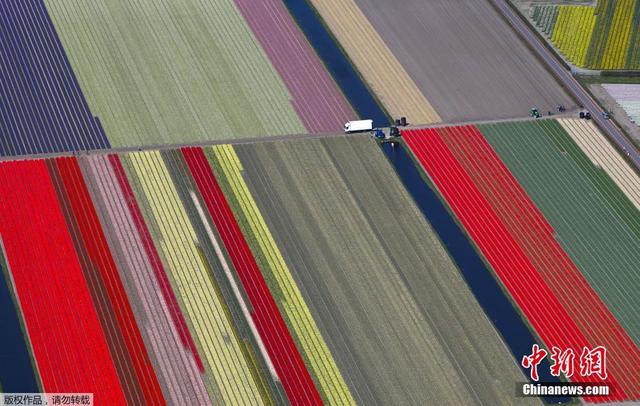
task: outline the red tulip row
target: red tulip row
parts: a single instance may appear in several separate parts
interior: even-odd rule
[[[592,347],[603,345],[609,349],[609,382],[614,389],[613,396],[589,400],[598,401],[627,399],[627,394],[637,390],[639,358],[638,349],[554,238],[554,231],[475,126],[462,127],[408,131],[403,133],[404,138],[471,237],[484,255],[546,345],[572,349],[579,355],[583,346]],[[592,378],[580,378],[586,382]]]
[[[139,330],[80,168],[75,158],[54,159],[2,164],[2,172],[9,180],[4,183],[1,228],[9,262],[24,312],[34,351],[45,390],[51,392],[94,392],[96,403],[120,404],[126,401],[135,404],[164,404],[164,398]],[[83,368],[93,373],[83,374]]]
[[[620,386],[627,395],[636,399],[640,390],[640,351],[564,250],[556,240],[554,231],[522,187],[497,155],[477,128],[470,126],[440,131],[441,137],[495,211],[544,280],[578,326],[592,346],[603,345],[609,350],[609,371],[616,376]]]
[[[65,210],[66,217],[87,282],[94,297],[94,303],[103,326],[120,379],[127,398],[130,402],[159,405],[164,403],[162,392],[148,355],[112,255],[76,158],[59,158],[48,161],[52,177],[57,180],[58,195]]]
[[[93,392],[97,404],[125,404],[125,395],[118,375],[83,272],[80,261],[66,223],[64,213],[56,195],[55,187],[44,160],[31,161],[7,162],[0,164],[0,230],[8,262],[24,317],[37,368],[40,374],[44,392]]]
[[[291,403],[309,405],[322,403],[320,396],[280,313],[229,205],[201,148],[183,148],[182,153],[210,215],[230,256],[232,262],[251,304],[251,315],[268,354],[272,361],[280,381]]]

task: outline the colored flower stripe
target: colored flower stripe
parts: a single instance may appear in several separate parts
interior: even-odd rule
[[[211,148],[221,169],[222,177],[231,188],[231,194],[240,207],[234,210],[242,228],[244,221],[248,227],[244,228],[245,233],[254,238],[246,238],[254,253],[258,252],[265,261],[259,262],[263,272],[268,274],[267,285],[270,281],[271,292],[275,290],[281,293],[280,297],[275,297],[277,303],[287,324],[293,327],[291,331],[316,381],[324,401],[330,404],[356,404],[307,306],[257,205],[242,176],[242,165],[232,145],[224,145]],[[228,200],[233,207],[232,199]]]
[[[634,397],[640,381],[640,352],[633,341],[589,284],[555,238],[555,233],[523,189],[499,158],[477,128],[471,126],[444,129],[437,131],[448,147],[511,234],[564,307],[593,347],[603,345],[608,349],[610,373],[630,397]]]
[[[4,162],[0,167],[0,229],[8,261],[15,283],[44,391],[51,392],[94,392],[96,404],[120,405],[125,403],[124,394],[117,375],[68,230],[49,175],[45,161]]]
[[[595,167],[599,167],[604,170],[640,213],[640,178],[633,169],[615,149],[592,122],[576,119],[559,119],[558,122],[570,136],[573,140],[589,158]],[[640,102],[640,84],[637,88],[639,93],[637,96]]]
[[[211,269],[200,252],[200,242],[182,202],[168,168],[159,152],[131,153],[123,163],[148,225],[149,224],[164,264],[188,322],[205,366],[209,395],[213,404],[263,404],[262,396],[248,360],[244,357],[243,344],[226,310],[226,306],[211,275]]]
[[[602,59],[602,68],[609,69],[623,68],[626,64],[627,50],[632,32],[632,28],[639,29],[638,27],[632,27],[633,16],[636,6],[636,0],[615,0],[616,6],[611,23],[611,28],[609,31],[605,49]]]
[[[183,148],[182,152],[200,193],[228,252],[253,308],[251,313],[259,333],[263,340],[288,398],[294,404],[323,404],[320,396],[309,374],[281,315],[242,233],[201,148]]]
[[[150,260],[152,268],[161,292],[165,301],[169,307],[170,314],[176,329],[178,332],[183,345],[191,352],[200,371],[204,373],[204,366],[188,328],[178,302],[173,291],[155,246],[134,195],[121,162],[117,155],[109,155],[109,160],[123,194],[130,213],[132,217],[138,232],[140,234],[145,251]]]
[[[636,0],[598,0],[597,6],[571,5],[539,5],[533,7],[531,15],[533,20],[566,57],[570,61],[578,66],[593,69],[627,69],[631,70],[640,69],[640,60],[639,56],[640,45],[640,2]]]
[[[117,156],[96,155],[80,158],[79,162],[96,208],[105,228],[105,233],[117,264],[119,273],[131,302],[138,304],[133,309],[151,358],[157,366],[156,371],[168,403],[177,405],[195,403],[202,406],[211,404],[202,378],[203,364],[200,369],[193,354],[183,340],[183,335],[191,339],[189,332],[179,332],[162,288],[156,277],[155,268],[147,253],[143,239],[129,209],[129,205],[137,206],[135,200],[125,196],[120,186],[116,172],[111,165],[109,157],[118,160]],[[168,294],[173,295],[173,291],[169,290]]]
[[[54,160],[46,160],[49,170],[75,250],[77,255],[99,320],[107,340],[107,344],[110,352],[126,398],[130,402],[141,402],[143,398],[140,387],[135,379],[133,362],[120,331],[113,306],[107,295],[107,289],[101,273],[98,269],[98,265],[93,263],[86,247],[83,242],[79,224],[74,215],[69,196],[66,190]]]
[[[59,158],[50,161],[57,171],[71,211],[67,216],[72,216],[76,223],[78,235],[73,236],[87,253],[86,261],[81,261],[87,273],[98,273],[93,277],[97,279],[102,292],[95,292],[102,295],[103,305],[106,305],[108,322],[103,327],[105,331],[110,331],[108,339],[125,342],[118,345],[119,354],[112,354],[115,359],[121,358],[117,363],[122,362],[128,370],[120,379],[124,386],[130,388],[130,396],[128,400],[132,403],[140,402],[157,405],[165,403],[158,381],[150,361],[136,322],[103,232],[76,158]],[[142,398],[137,393],[138,389],[142,391]]]
[[[355,118],[355,114],[343,96],[319,59],[285,7],[281,0],[234,0],[276,70],[282,78],[292,96],[292,104],[308,131],[315,133],[336,131],[341,130],[344,123]]]
[[[109,142],[97,118],[93,116],[84,97],[42,0],[2,0],[0,4],[0,75],[0,117],[3,127],[0,137],[0,155],[17,155],[108,148]]]
[[[580,66],[584,66],[586,61],[587,53],[594,28],[596,22],[596,18],[593,7],[584,6],[584,7],[574,6],[570,7],[560,7],[558,14],[557,21],[552,34],[552,40],[558,47],[563,54]]]
[[[572,349],[576,354],[580,354],[584,346],[589,348],[590,344],[540,274],[486,199],[474,184],[471,178],[449,150],[435,129],[404,132],[404,138],[466,229],[524,313],[536,331],[548,347],[555,346]],[[627,396],[611,375],[612,396],[605,398],[588,399],[589,401],[622,400]],[[586,382],[596,382],[594,376],[582,379]]]
[[[335,37],[366,82],[379,98],[385,109],[394,117],[407,116],[415,123],[429,123],[442,121],[438,114],[401,63],[395,56],[383,38],[360,8],[357,1],[351,0],[309,0],[311,4],[322,18],[330,31]]]

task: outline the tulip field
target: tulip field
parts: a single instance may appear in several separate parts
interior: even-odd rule
[[[524,379],[504,348],[494,328],[486,317],[437,236],[420,213],[375,142],[365,137],[343,137],[334,139],[292,141],[234,146],[243,170],[245,181],[315,320],[355,401],[360,404],[398,404],[434,402],[440,404],[467,404],[477,395],[487,404],[508,404],[509,379]],[[473,348],[482,348],[481,355]]]
[[[376,144],[365,137],[352,139],[293,141],[124,153],[0,162],[3,201],[0,207],[0,234],[33,351],[34,361],[46,392],[90,391],[101,404],[145,403],[150,404],[352,404],[383,400],[403,402],[407,393],[465,402],[483,387],[482,398],[493,404],[508,404],[510,381],[524,378],[428,224],[421,217],[397,177],[377,187],[373,177],[361,177],[375,168],[391,169]],[[392,207],[409,207],[399,224],[385,216]],[[490,354],[491,363],[471,350],[477,345]],[[327,172],[327,182],[313,184],[319,170]],[[294,225],[308,210],[315,210],[316,216]],[[412,264],[424,262],[422,271],[414,274]],[[276,204],[274,190],[289,204]],[[423,393],[425,378],[436,386]],[[351,224],[352,230],[345,233],[339,224]],[[277,163],[272,172],[259,169]],[[411,374],[420,364],[423,374]],[[309,250],[309,256],[300,256],[300,249]],[[305,247],[288,240],[306,241]],[[412,230],[404,238],[401,229]],[[430,368],[428,359],[439,361]],[[435,294],[445,288],[447,295]]]
[[[151,2],[123,3],[63,0],[26,2],[11,0],[0,4],[3,48],[0,91],[3,101],[0,111],[3,127],[0,137],[0,156],[8,156],[161,144],[183,144],[188,142],[340,130],[345,122],[357,116],[282,3],[277,1],[257,2],[238,0],[203,2],[193,0],[170,3]]]
[[[89,0],[45,0],[45,4],[92,111],[100,118],[112,146],[174,144],[230,138],[245,138],[269,135],[336,131],[355,114],[282,4],[275,1],[258,2],[238,0],[207,2],[192,0],[173,2],[96,2]]]
[[[609,394],[579,396],[580,403],[640,402],[640,176],[610,119],[593,108],[588,97],[528,22],[512,13],[510,1],[527,10],[542,34],[575,66],[600,70],[640,70],[640,0],[548,1],[503,0],[454,1],[441,0],[1,0],[0,5],[0,288],[0,404],[27,404],[26,393],[60,394],[60,403],[78,404],[67,394],[90,395],[94,405],[266,405],[537,405],[578,401],[577,397],[525,392],[536,380],[553,385],[560,382],[608,385]],[[605,89],[635,122],[640,120],[640,87],[627,78],[589,88],[614,106],[611,115],[625,116],[601,89]],[[605,377],[588,371],[588,349],[606,350]],[[566,368],[571,357],[557,360],[557,348],[575,355],[576,374]],[[352,132],[359,119],[374,123],[366,131]],[[575,118],[588,108],[594,120]],[[550,356],[536,360],[536,345]],[[544,117],[528,117],[534,106]]]
[[[4,183],[1,229],[7,260],[13,275],[44,389],[51,392],[93,392],[101,404],[143,403],[147,404],[222,403],[273,403],[280,396],[304,400],[305,404],[321,402],[317,391],[258,268],[200,149],[188,149],[167,157],[147,153],[128,156],[97,156],[85,159],[67,158],[1,163]],[[243,292],[249,313],[233,315],[230,306],[240,306],[224,299],[219,286],[231,282],[212,278],[211,269],[220,265],[210,262],[203,252],[211,243],[197,238],[193,223],[202,219],[188,217],[185,206],[195,203],[182,201],[169,168],[178,156],[197,189],[190,190],[206,211],[207,227],[216,227],[226,253],[219,260],[225,263],[227,254]],[[35,232],[44,220],[48,223],[46,235]],[[32,226],[19,228],[17,222],[28,223]],[[33,262],[33,258],[42,258],[42,263]],[[255,337],[248,333],[253,325]],[[168,217],[167,210],[176,212]]]
[[[545,121],[429,129],[403,132],[405,140],[426,172],[544,343],[549,347],[573,348],[578,351],[585,345],[604,345],[610,350],[609,381],[615,388],[610,400],[637,399],[640,395],[640,356],[637,313],[634,308],[639,278],[634,270],[640,248],[638,197],[640,182],[638,177],[604,140],[601,151],[590,150],[588,157],[573,139],[584,144],[600,136],[596,129],[577,120]]]
[[[2,131],[0,135],[0,156],[60,152],[64,151],[108,148],[110,144],[98,119],[92,115],[87,101],[82,93],[67,56],[55,34],[53,23],[43,3],[39,1],[8,0],[0,2],[0,23],[2,27],[0,38],[2,49],[0,56],[0,99],[0,119]]]
[[[329,350],[291,273],[242,176],[242,165],[233,147],[229,145],[215,147],[208,151],[208,159],[221,181],[219,186],[223,189],[245,235],[254,236],[247,241],[256,256],[256,260],[265,274],[265,279],[271,291],[276,293],[274,297],[296,343],[301,350],[301,354],[311,367],[310,372],[319,384],[319,391],[326,402],[333,404],[355,404],[354,400]]]
[[[531,18],[540,29],[569,61],[579,66],[592,69],[615,70],[635,70],[640,69],[640,3],[635,0],[598,0],[596,6],[572,5],[538,5],[533,7],[531,11]]]
[[[136,347],[134,353],[129,352],[130,347],[122,344],[120,331],[116,337],[109,337],[97,308],[108,307],[112,319],[127,309],[116,308],[104,288],[109,282],[102,279],[101,271],[84,267],[66,223],[65,214],[56,194],[61,185],[55,185],[46,161],[36,161],[3,163],[0,169],[2,180],[2,218],[0,227],[8,263],[15,281],[15,288],[22,307],[27,330],[44,389],[53,392],[92,392],[106,403],[122,405],[127,395],[142,402],[143,385],[132,364],[140,366],[146,383],[151,382],[149,395],[157,395],[153,371],[150,367],[143,347]],[[115,328],[138,329],[135,325],[111,325]],[[100,280],[103,286],[90,285],[89,277]],[[128,383],[123,385],[121,380],[126,377]]]

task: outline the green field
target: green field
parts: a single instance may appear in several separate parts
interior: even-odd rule
[[[545,120],[537,122],[526,122],[479,126],[486,138],[543,213],[556,232],[556,238],[592,286],[636,343],[640,343],[640,314],[637,310],[637,305],[640,300],[640,275],[637,271],[640,263],[640,213],[627,197],[603,170],[595,166],[557,121]]]
[[[640,3],[636,0],[598,0],[596,7],[580,5],[544,5],[534,6],[531,10],[531,17],[534,22],[568,60],[578,66],[592,69],[615,70],[640,70]]]
[[[512,404],[513,382],[525,379],[518,367],[433,231],[425,220],[376,143],[364,136],[332,139],[262,143],[235,147],[243,167],[243,176],[326,342],[356,401],[361,404]]]
[[[94,114],[100,118],[111,143],[114,147],[178,143],[306,132],[290,102],[290,95],[234,4],[232,0],[212,1],[196,0],[156,1],[144,0],[138,1],[46,0],[46,4],[85,95]]]

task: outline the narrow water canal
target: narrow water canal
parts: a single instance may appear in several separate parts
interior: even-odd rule
[[[11,392],[26,393],[39,391],[34,371],[32,366],[27,348],[25,337],[23,336],[17,312],[12,299],[6,273],[8,270],[2,269],[2,262],[0,259],[0,383],[2,387],[1,392]]]
[[[460,270],[481,306],[499,331],[518,364],[523,356],[530,353],[532,345],[536,342],[531,332],[494,277],[436,194],[425,181],[407,151],[402,147],[393,148],[390,144],[383,144],[382,149],[392,164],[423,214],[437,233]],[[320,17],[308,0],[284,0],[285,4],[324,63],[337,84],[360,117],[373,119],[375,126],[388,126],[390,122],[387,115],[358,73],[327,30]],[[539,367],[540,381],[545,382],[558,382],[557,378],[550,375],[549,362],[545,359]],[[568,403],[570,398],[554,397],[543,399],[550,403]],[[527,377],[529,371],[524,371]]]
[[[283,0],[288,9],[338,85],[345,96],[361,119],[373,119],[375,127],[387,127],[390,123],[390,119],[369,89],[361,79],[359,74],[334,40],[313,7],[307,0]]]
[[[481,306],[503,338],[518,363],[524,355],[529,354],[533,345],[536,341],[531,332],[505,294],[494,277],[461,229],[451,216],[436,193],[426,182],[412,158],[403,146],[392,147],[390,143],[384,143],[382,149],[423,214],[432,226],[457,265]],[[549,362],[546,358],[538,367],[541,382],[559,382],[558,378],[551,375]],[[554,397],[544,399],[549,403],[568,403],[571,398]],[[528,377],[528,370],[523,371]]]

